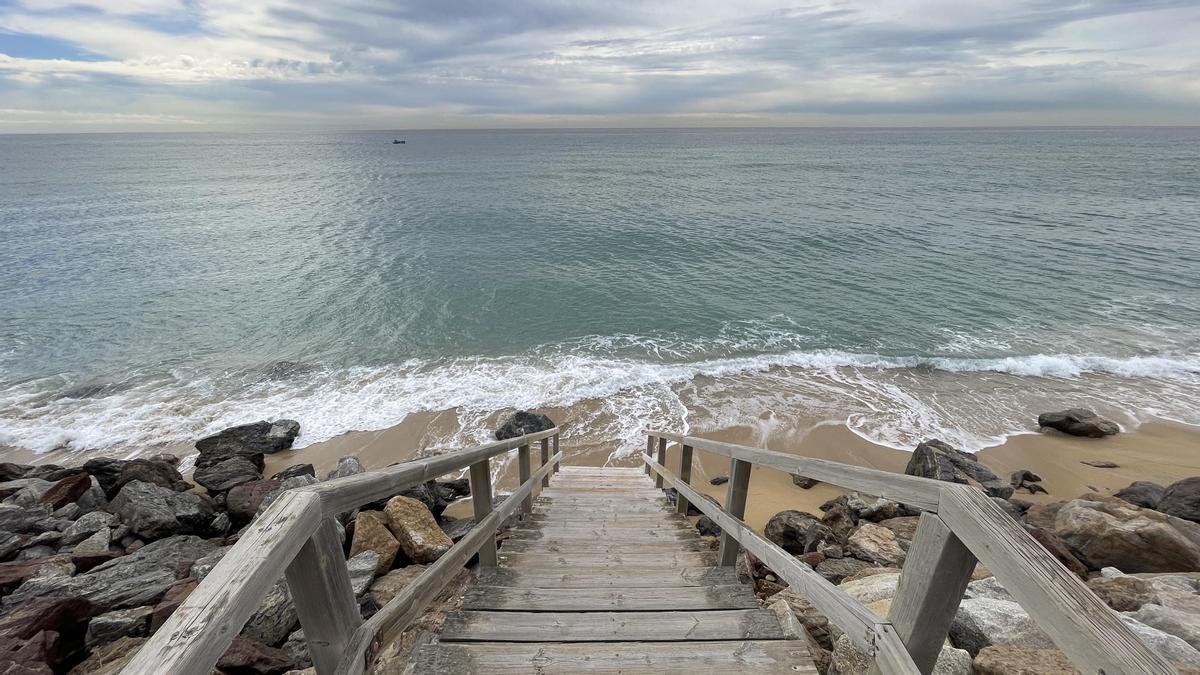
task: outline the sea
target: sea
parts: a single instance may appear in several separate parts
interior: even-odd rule
[[[516,409],[556,410],[569,442],[603,444],[619,457],[642,447],[644,426],[699,433],[745,425],[766,434],[837,423],[874,442],[906,450],[933,436],[973,452],[1035,429],[1039,411],[1088,406],[1130,429],[1152,418],[1200,425],[1200,128],[803,129],[553,130],[45,135],[0,135],[0,445],[24,451],[128,456],[190,441],[233,424],[286,417],[302,422],[301,447],[352,431],[387,429],[417,414],[451,411],[457,423],[433,444],[452,448],[483,441],[499,414]]]

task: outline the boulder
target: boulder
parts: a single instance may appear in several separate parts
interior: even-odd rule
[[[137,637],[149,635],[150,618],[155,608],[150,607],[137,607],[100,614],[92,618],[88,625],[85,640],[86,645],[90,648],[109,643],[128,636]]]
[[[902,569],[894,567],[865,567],[853,574],[844,578],[842,583],[850,582],[876,575],[883,574],[900,574]]]
[[[1167,489],[1163,486],[1149,481],[1135,481],[1128,486],[1116,492],[1114,496],[1124,500],[1138,507],[1153,509],[1157,508]]]
[[[177,534],[208,534],[215,511],[211,500],[203,495],[173,491],[154,484],[136,480],[125,484],[110,505],[111,509],[134,534],[146,539],[156,539]]]
[[[860,675],[868,673],[875,660],[858,649],[846,635],[840,635],[835,642],[828,675]],[[964,651],[945,644],[930,675],[972,675],[972,656]]]
[[[102,554],[109,551],[110,541],[110,530],[106,528],[99,530],[83,541],[75,545],[71,552],[74,555],[87,555]]]
[[[869,568],[871,564],[855,558],[827,558],[814,568],[819,574],[832,583],[836,584],[841,583],[844,579],[857,573],[865,568]]]
[[[1049,427],[1070,435],[1096,438],[1119,433],[1120,429],[1116,423],[1096,415],[1093,411],[1081,408],[1075,408],[1057,412],[1051,412],[1040,414],[1038,418],[1038,427]]]
[[[400,495],[419,501],[425,505],[435,517],[440,517],[452,501],[458,497],[450,490],[441,487],[434,481],[428,481],[423,484],[401,492]],[[382,506],[386,506],[385,499]]]
[[[0,531],[15,533],[39,533],[45,530],[45,524],[50,515],[50,511],[48,507],[39,504],[35,506],[24,506],[13,504],[0,504]]]
[[[223,492],[241,484],[261,479],[262,475],[256,465],[246,457],[240,456],[233,456],[203,468],[198,468],[193,475],[193,481],[212,492]]]
[[[981,650],[974,660],[973,664],[976,675],[1079,675],[1077,671],[1063,652],[1055,648],[1034,648],[1017,645],[990,645]]]
[[[352,589],[356,597],[362,597],[370,587],[375,577],[375,573],[378,568],[378,553],[370,550],[366,550],[351,558],[347,562]]]
[[[407,557],[417,563],[429,563],[436,560],[453,546],[453,542],[438,526],[432,514],[424,504],[416,500],[402,496],[397,496],[388,501],[385,510],[389,527]]]
[[[1147,509],[1140,509],[1121,499],[1089,493],[1081,498],[1067,502],[1056,512],[1054,532],[1080,560],[1094,569],[1111,566],[1126,572],[1174,572],[1200,569],[1200,525]]]
[[[357,457],[350,456],[340,458],[335,468],[328,473],[326,480],[332,480],[366,472],[366,470]]]
[[[263,421],[228,428],[216,434],[197,441],[195,445],[200,454],[195,466],[203,468],[234,456],[242,456],[249,459],[262,469],[262,454],[272,454],[290,448],[299,432],[299,424],[291,420],[279,420],[274,423]]]
[[[1058,536],[1051,532],[1041,528],[1033,527],[1027,529],[1031,536],[1073,573],[1086,581],[1088,575],[1088,568],[1078,559]]]
[[[117,518],[112,514],[102,511],[94,511],[81,516],[70,525],[63,533],[62,544],[67,545],[74,545],[88,538],[100,530],[106,530],[118,524]]]
[[[309,463],[303,463],[290,466],[271,476],[271,480],[276,480],[283,481],[289,478],[305,475],[315,477],[316,473],[313,465]]]
[[[173,491],[189,491],[192,486],[185,481],[174,465],[168,462],[145,459],[121,460],[106,458],[98,458],[87,461],[82,468],[97,480],[106,497],[111,499],[120,492],[125,485],[134,481],[152,484]]]
[[[306,639],[302,628],[289,635],[287,640],[280,648],[292,657],[296,664],[294,668],[303,669],[312,669],[312,663],[311,655],[308,649]],[[291,675],[302,671],[292,670],[284,675]],[[311,675],[316,675],[315,671],[312,671]]]
[[[1193,647],[1184,640],[1168,633],[1140,622],[1128,614],[1122,614],[1121,618],[1132,631],[1153,651],[1169,660],[1190,668],[1200,668],[1200,651]]]
[[[1048,637],[1016,602],[986,598],[971,598],[961,602],[950,629],[950,636],[954,645],[975,655],[989,645],[1017,645],[1034,648],[1053,648],[1054,644]]]
[[[234,524],[240,526],[250,522],[258,512],[262,503],[267,496],[281,487],[281,482],[267,479],[260,479],[240,484],[229,490],[226,497],[226,511]]]
[[[895,536],[897,542],[906,553],[914,538],[919,522],[919,516],[903,516],[901,517],[891,518],[879,521],[878,525],[886,528],[892,531]]]
[[[830,635],[828,618],[819,611],[803,594],[788,587],[773,597],[785,602],[816,643],[824,649],[832,651],[834,638]]]
[[[87,658],[70,671],[70,675],[119,675],[124,668],[146,642],[146,638],[136,637],[124,637],[110,643],[98,646]]]
[[[152,610],[150,625],[151,634],[163,626],[174,612],[198,585],[198,580],[189,577],[175,582],[169,586]]]
[[[39,501],[56,510],[68,505],[73,504],[86,493],[91,486],[91,477],[84,472],[65,478],[54,484],[42,495]]]
[[[1015,598],[993,577],[977,580],[970,582],[964,592],[963,599],[981,598],[985,598],[1015,602]]]
[[[1155,508],[1159,511],[1175,517],[1195,522],[1200,522],[1200,476],[1183,479],[1174,483],[1167,487],[1161,499]]]
[[[898,542],[895,533],[890,529],[866,521],[855,531],[848,538],[846,550],[853,556],[877,565],[896,567],[902,566],[905,556],[905,552]]]
[[[270,647],[255,640],[240,636],[235,638],[230,646],[217,662],[216,668],[227,675],[279,675],[293,668],[296,664],[294,658],[283,650]]]
[[[494,435],[497,440],[504,440],[551,429],[556,425],[547,415],[520,410],[507,418],[495,431]]]
[[[1013,486],[1003,481],[973,456],[937,439],[932,439],[918,445],[906,466],[905,473],[947,482],[967,484],[969,478],[977,482],[989,496],[1007,499],[1013,495]]]
[[[764,527],[764,534],[766,538],[790,553],[801,554],[817,550],[820,545],[829,542],[836,542],[837,538],[832,530],[817,517],[809,513],[796,510],[785,510],[773,515]]]
[[[1107,604],[1115,610],[1123,612],[1132,612],[1137,610],[1142,606],[1156,601],[1157,595],[1153,586],[1149,581],[1128,575],[1109,577],[1100,576],[1086,581],[1088,587]]]
[[[0,485],[0,497],[6,503],[24,506],[29,506],[40,503],[43,495],[50,490],[54,483],[40,478],[21,478]]]
[[[298,625],[298,616],[285,579],[281,578],[266,593],[255,610],[242,629],[241,634],[267,645],[274,645],[283,642]]]
[[[357,515],[349,556],[353,557],[365,550],[372,550],[379,554],[378,567],[375,574],[380,575],[387,573],[391,568],[400,548],[399,543],[388,528],[388,516],[382,512],[374,511],[362,511]]]
[[[401,592],[418,576],[427,569],[428,565],[409,565],[409,566],[390,571],[377,579],[370,585],[368,594],[377,606],[381,607]]]
[[[1131,613],[1130,617],[1148,626],[1182,639],[1194,648],[1200,650],[1200,614],[1174,609],[1157,604],[1144,604],[1135,612]]]
[[[721,528],[709,517],[703,514],[697,521],[695,526],[700,534],[704,536],[720,536],[722,532]]]
[[[900,574],[896,573],[889,574],[876,574],[852,581],[845,581],[839,586],[840,590],[854,598],[863,604],[869,604],[880,600],[893,598],[896,592]]]
[[[34,648],[25,653],[33,657],[29,663],[41,663],[56,669],[82,651],[88,620],[100,611],[94,604],[80,597],[37,599],[6,613],[0,620],[0,642],[7,643],[0,647],[0,654],[7,656],[14,644],[26,643]]]
[[[794,485],[803,489],[811,489],[821,482],[817,480],[797,474],[792,474],[792,480]]]

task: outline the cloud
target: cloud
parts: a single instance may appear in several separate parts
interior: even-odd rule
[[[385,126],[422,121],[452,125],[515,123],[570,125],[681,119],[759,123],[940,123],[1007,116],[1013,123],[1122,121],[1126,123],[1200,123],[1200,6],[1173,0],[992,1],[904,0],[819,3],[799,6],[776,2],[539,0],[505,3],[366,0],[23,0],[0,11],[0,92],[30,103],[28,109],[116,115],[153,115],[158,128],[181,116],[202,127],[273,127],[281,123],[323,126]],[[30,123],[0,112],[0,131]],[[67,114],[45,128],[85,128],[95,122],[72,124]],[[198,100],[205,112],[180,115]]]

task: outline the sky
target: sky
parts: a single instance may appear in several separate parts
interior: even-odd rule
[[[1200,124],[1200,0],[852,0],[803,4],[752,0],[0,0],[0,132],[562,127]]]

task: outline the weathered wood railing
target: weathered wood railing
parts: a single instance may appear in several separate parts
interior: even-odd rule
[[[648,470],[677,490],[682,510],[684,498],[722,528],[720,559],[722,565],[733,565],[740,545],[806,597],[874,661],[873,673],[931,673],[977,561],[983,563],[1082,673],[1136,675],[1176,673],[1168,662],[1145,645],[1118,615],[1034,539],[1025,529],[977,488],[671,433],[650,430],[643,459]],[[809,567],[749,528],[743,521],[751,469],[755,464],[819,480],[836,486],[896,501],[923,510],[887,619],[881,619]],[[731,469],[724,509],[703,498],[689,484],[693,449],[730,457]],[[665,469],[669,441],[681,448],[680,477]]]
[[[496,566],[496,529],[516,510],[530,511],[533,490],[560,466],[559,432],[557,428],[296,489],[284,493],[254,520],[228,552],[122,671],[125,675],[208,674],[281,574],[285,574],[316,671],[321,674],[358,675],[366,671],[380,647],[398,635],[435,597],[472,556],[478,554],[480,566]],[[368,620],[362,621],[334,520],[339,514],[468,467],[476,523],[469,533]],[[517,449],[521,486],[494,509],[490,459]],[[540,443],[542,464],[537,472],[530,472],[530,445]]]

